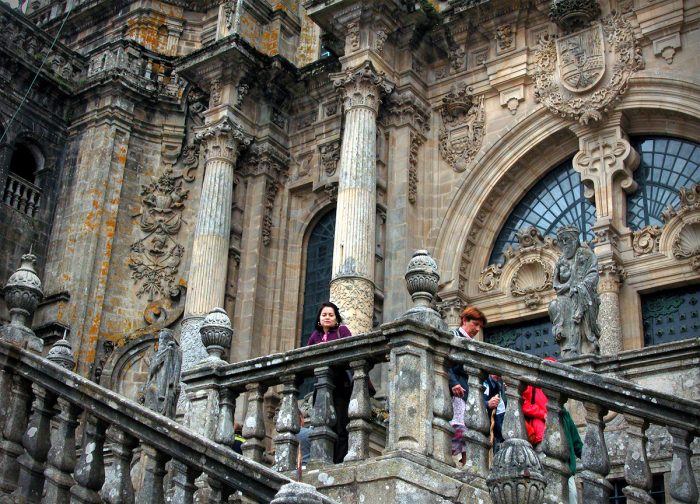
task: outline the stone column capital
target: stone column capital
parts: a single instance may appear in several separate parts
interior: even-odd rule
[[[394,84],[388,80],[383,72],[377,72],[371,62],[368,60],[361,65],[353,69],[348,69],[344,72],[331,76],[335,88],[343,96],[345,109],[346,112],[354,108],[369,108],[376,114],[378,110],[382,94],[390,94],[394,88]]]
[[[201,143],[206,163],[217,158],[231,163],[235,163],[241,148],[250,144],[252,140],[251,136],[246,133],[241,126],[227,117],[215,124],[204,127],[196,134],[195,140]]]
[[[619,292],[620,285],[624,280],[628,274],[622,265],[615,259],[611,259],[606,261],[602,261],[598,263],[599,282],[598,289],[600,293],[613,292]]]

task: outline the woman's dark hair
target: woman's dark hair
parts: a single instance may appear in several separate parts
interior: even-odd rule
[[[336,321],[338,326],[342,323],[342,318],[340,314],[339,309],[334,303],[330,302],[323,302],[320,307],[317,313],[316,318],[315,328],[320,331],[324,330],[323,329],[320,323],[320,316],[322,311],[324,307],[329,307],[333,309],[336,317]]]

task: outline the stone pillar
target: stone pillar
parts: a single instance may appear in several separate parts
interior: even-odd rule
[[[581,176],[581,180],[585,187],[585,196],[595,201],[597,222],[609,221],[616,229],[625,230],[626,194],[634,192],[637,186],[631,173],[639,166],[640,157],[630,144],[624,131],[624,115],[620,112],[611,113],[608,120],[598,128],[577,124],[570,127],[579,138],[579,151],[574,158],[573,163],[574,168]]]
[[[334,76],[334,84],[344,96],[345,120],[341,151],[333,261],[333,277],[330,288],[331,299],[338,304],[347,324],[354,334],[369,332],[372,328],[374,297],[374,273],[376,206],[376,118],[382,92],[389,93],[394,88],[381,73],[376,72],[372,64],[367,60],[362,66]]]
[[[227,118],[197,133],[197,139],[201,142],[205,160],[205,171],[196,224],[190,273],[181,337],[181,345],[183,352],[183,372],[192,367],[207,355],[199,335],[199,329],[205,314],[215,307],[224,305],[229,246],[232,197],[234,181],[234,169],[241,147],[250,143],[250,140],[238,125]]]

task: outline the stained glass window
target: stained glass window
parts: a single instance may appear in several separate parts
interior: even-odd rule
[[[640,155],[640,164],[633,174],[639,188],[627,197],[627,225],[635,231],[649,225],[664,225],[660,215],[667,206],[677,206],[680,202],[678,194],[679,189],[700,181],[700,145],[686,140],[664,137],[638,137],[630,141]]]
[[[544,317],[536,320],[527,321],[522,323],[498,326],[484,328],[484,341],[493,344],[541,357],[545,357],[550,356],[559,358],[559,346],[554,340],[551,330],[552,324],[548,317]]]
[[[591,229],[595,221],[595,207],[583,195],[584,188],[580,181],[580,176],[573,168],[571,158],[552,170],[523,197],[511,213],[496,240],[490,259],[488,264],[503,263],[503,253],[507,246],[517,244],[516,232],[528,226],[535,226],[543,236],[554,235],[559,227],[572,224],[577,226],[582,232],[582,239],[590,241],[593,237]]]
[[[642,309],[645,346],[649,346],[681,340],[700,337],[700,284],[677,289],[669,290],[642,296]]]
[[[335,226],[336,213],[334,209],[322,217],[312,231],[308,241],[307,250],[306,270],[303,307],[301,346],[305,346],[311,333],[314,329],[316,322],[315,318],[321,303],[329,300],[330,290],[330,283],[332,272],[332,262]]]

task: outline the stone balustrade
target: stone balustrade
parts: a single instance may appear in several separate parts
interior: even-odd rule
[[[33,218],[37,214],[40,202],[41,194],[41,190],[33,184],[11,173],[8,173],[2,199],[4,203],[10,206],[19,212]]]
[[[196,477],[204,474],[210,490],[209,503],[226,502],[230,494],[239,491],[247,498],[259,502],[291,502],[280,489],[291,482],[287,477],[236,454],[229,447],[205,438],[175,422],[157,414],[54,363],[4,340],[0,340],[0,426],[2,434],[0,441],[0,495],[12,495],[15,500],[30,503],[91,503],[164,502],[167,490],[170,503],[193,503]],[[136,494],[129,474],[135,449],[139,446],[148,459],[142,485]],[[104,446],[110,443],[113,460],[105,478]],[[169,460],[172,466],[172,487],[164,488],[165,464]],[[79,428],[84,434],[80,448],[76,450],[76,432]],[[318,494],[314,502],[331,503]]]

